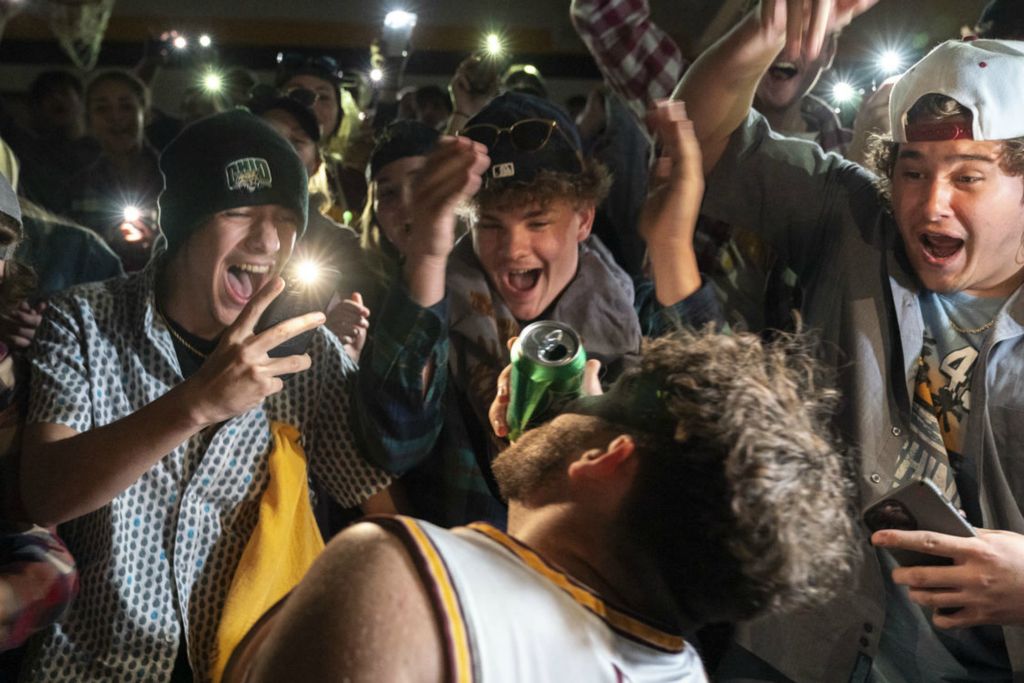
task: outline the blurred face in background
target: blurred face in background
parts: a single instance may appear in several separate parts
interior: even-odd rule
[[[78,92],[70,86],[56,86],[45,93],[38,101],[35,110],[36,119],[35,124],[40,131],[56,132],[70,139],[74,139],[81,136],[84,128],[83,121],[83,106],[81,98]]]
[[[100,144],[106,155],[123,155],[137,152],[142,149],[146,112],[144,103],[127,83],[116,80],[106,80],[93,86],[90,90],[87,103],[87,117],[90,131]]]
[[[823,72],[829,69],[836,52],[839,37],[834,33],[826,42],[818,58],[812,61],[807,61],[802,57],[794,61],[780,59],[775,61],[761,80],[756,91],[756,108],[763,113],[784,110],[795,105],[812,90]]]
[[[225,96],[218,93],[209,92],[199,87],[191,87],[186,90],[181,103],[181,112],[186,122],[192,122],[213,114],[225,111],[230,105]]]
[[[282,109],[271,109],[260,115],[268,123],[292,145],[306,169],[309,176],[315,175],[319,167],[319,157],[316,143],[292,114]]]
[[[398,159],[383,166],[374,178],[373,207],[377,224],[385,238],[403,254],[408,236],[412,210],[411,201],[411,192],[412,184],[425,163],[426,156],[412,156]]]
[[[334,134],[342,116],[339,91],[331,82],[309,74],[300,74],[292,77],[284,84],[283,91],[288,92],[295,89],[305,89],[313,92],[316,96],[312,108],[316,116],[320,129],[322,141]]]

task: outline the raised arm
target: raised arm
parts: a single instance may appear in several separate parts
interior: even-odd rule
[[[779,53],[784,50],[787,57],[796,58],[802,53],[809,59],[815,59],[820,52],[827,35],[844,27],[854,18],[874,5],[879,0],[811,0],[806,11],[804,0],[765,0],[743,18],[739,24],[698,58],[686,73],[673,96],[685,102],[703,152],[705,173],[714,168],[726,147],[730,136],[745,119],[751,107],[758,82]]]
[[[694,233],[704,188],[701,166],[701,152],[683,102],[663,100],[654,106],[649,115],[649,124],[656,133],[662,147],[662,155],[656,161],[651,173],[651,187],[639,219],[639,229],[647,246],[657,302],[663,306],[671,306],[695,293],[702,286],[693,243]]]
[[[447,361],[447,319],[445,289],[447,258],[454,245],[455,209],[460,201],[476,192],[489,161],[483,146],[466,138],[444,138],[428,157],[413,189],[414,214],[407,243],[402,283],[395,283],[376,319],[376,328],[361,356],[357,406],[367,447],[365,455],[372,463],[393,474],[402,474],[429,454],[442,428],[441,400],[446,386],[445,365]]]
[[[474,194],[481,185],[481,175],[490,163],[484,146],[462,137],[443,138],[427,159],[424,168],[413,188],[413,205],[415,213],[412,222],[403,272],[403,276],[411,298],[417,304],[424,307],[433,306],[443,299],[448,256],[454,246],[456,207],[465,198]]]

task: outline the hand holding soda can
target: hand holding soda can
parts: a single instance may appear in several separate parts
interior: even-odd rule
[[[549,417],[552,409],[581,395],[584,368],[587,360],[579,335],[568,325],[553,321],[541,321],[527,325],[511,348],[510,400],[507,415],[510,440],[514,441],[531,426]]]

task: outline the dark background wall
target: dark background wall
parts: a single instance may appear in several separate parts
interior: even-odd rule
[[[110,20],[100,60],[101,65],[131,65],[140,57],[142,37],[172,28],[212,34],[223,62],[243,64],[262,72],[271,69],[277,49],[296,48],[334,54],[351,70],[366,69],[368,44],[377,35],[386,11],[401,8],[419,13],[408,72],[411,83],[432,82],[445,83],[459,59],[478,45],[482,35],[488,30],[500,30],[520,60],[533,62],[551,79],[553,88],[560,96],[584,91],[599,77],[568,19],[568,0],[374,0],[118,0]],[[836,72],[864,74],[862,80],[870,86],[869,62],[882,44],[899,46],[911,56],[918,56],[941,39],[958,36],[961,26],[974,23],[986,0],[883,0],[844,32]],[[0,78],[5,92],[23,88],[40,65],[69,64],[53,40],[42,14],[42,0],[15,0],[30,4],[30,9],[8,22],[0,49]],[[655,20],[675,36],[686,53],[694,56],[712,35],[728,26],[746,0],[651,0]],[[157,100],[173,97],[188,77],[172,69],[162,76],[164,87],[156,89]]]

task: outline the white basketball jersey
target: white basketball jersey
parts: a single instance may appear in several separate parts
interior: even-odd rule
[[[681,638],[603,601],[597,594],[554,567],[522,543],[488,525],[476,524],[450,531],[406,517],[371,518],[404,540],[432,597],[447,644],[449,680],[461,683],[544,683],[615,683],[668,682],[705,683],[707,678],[697,653]]]

